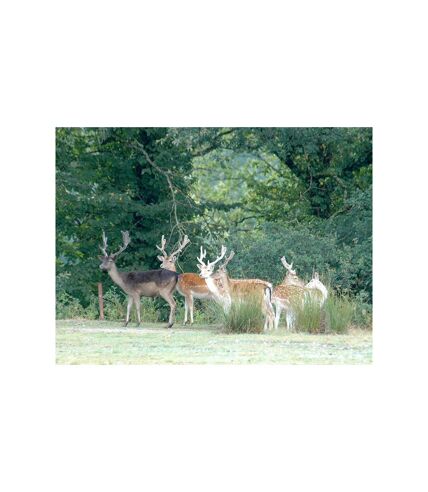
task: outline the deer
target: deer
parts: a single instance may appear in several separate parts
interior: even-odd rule
[[[274,323],[274,311],[271,302],[272,284],[266,281],[258,279],[231,279],[227,272],[226,267],[235,255],[233,250],[214,274],[214,265],[224,258],[227,250],[225,246],[222,246],[220,254],[215,261],[205,263],[206,251],[201,247],[200,255],[197,259],[201,277],[205,278],[208,286],[215,296],[221,299],[226,313],[230,308],[232,301],[245,298],[252,295],[260,299],[262,311],[265,316],[264,330],[271,329]]]
[[[273,292],[272,301],[275,306],[275,330],[278,330],[281,312],[284,308],[286,312],[286,322],[287,330],[293,329],[295,324],[295,314],[292,306],[297,302],[304,302],[309,297],[318,299],[321,308],[327,298],[328,293],[326,288],[319,279],[318,273],[315,273],[310,282],[306,284],[298,277],[296,272],[293,268],[293,263],[289,264],[283,255],[281,261],[287,272],[281,284],[275,287]]]
[[[318,272],[314,272],[312,279],[305,285],[306,294],[311,296],[312,298],[317,299],[320,307],[322,307],[326,301],[328,297],[328,291],[325,285],[320,281]]]
[[[116,283],[128,296],[127,313],[124,327],[126,327],[129,322],[132,305],[135,304],[138,322],[137,326],[141,324],[140,303],[140,296],[154,298],[160,296],[169,304],[170,308],[169,321],[167,327],[170,328],[174,325],[176,304],[173,294],[176,288],[178,280],[178,273],[163,269],[143,271],[124,272],[117,269],[116,262],[118,256],[127,248],[130,243],[129,231],[122,231],[123,244],[120,246],[119,250],[111,254],[107,253],[107,238],[103,230],[103,245],[99,247],[104,255],[98,257],[102,262],[99,267],[103,272],[107,272],[114,283]]]
[[[219,302],[219,298],[214,295],[209,289],[205,280],[196,273],[183,273],[179,275],[177,286],[177,291],[185,298],[185,312],[183,324],[185,325],[188,321],[188,313],[190,316],[190,324],[193,324],[194,303],[193,300],[195,298],[209,300],[214,300]],[[183,241],[179,244],[178,249],[168,255],[166,248],[166,241],[164,235],[162,235],[160,246],[156,245],[156,248],[163,254],[156,257],[161,263],[160,268],[176,272],[176,262],[180,253],[190,242],[187,235],[185,235]]]

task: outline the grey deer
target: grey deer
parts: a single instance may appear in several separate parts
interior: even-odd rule
[[[132,304],[135,304],[139,326],[141,322],[140,305],[140,300],[141,296],[154,298],[159,296],[166,300],[170,307],[170,311],[168,329],[174,325],[175,318],[176,303],[173,294],[176,288],[179,275],[175,272],[163,269],[144,271],[125,272],[119,271],[116,265],[116,259],[127,247],[130,243],[130,239],[129,232],[122,231],[123,244],[116,253],[110,254],[107,251],[107,238],[103,230],[103,245],[99,247],[104,255],[98,258],[103,261],[100,265],[100,269],[108,273],[111,278],[128,296],[127,312],[125,326],[128,326]]]

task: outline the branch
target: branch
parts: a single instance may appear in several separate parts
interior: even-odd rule
[[[206,148],[194,153],[192,153],[192,157],[200,157],[208,153],[217,148],[218,144],[218,140],[222,138],[222,137],[232,133],[236,130],[236,128],[233,128],[222,131],[220,131],[214,138],[214,142]]]
[[[181,237],[184,233],[183,229],[178,219],[177,210],[177,204],[174,190],[174,186],[167,171],[158,166],[150,157],[143,145],[135,139],[131,146],[141,151],[149,165],[150,165],[159,173],[163,175],[166,179],[171,193],[172,203],[173,203],[171,212],[174,216],[176,226]]]

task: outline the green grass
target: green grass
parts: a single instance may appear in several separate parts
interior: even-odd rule
[[[295,330],[314,334],[323,332],[325,331],[323,311],[320,307],[319,301],[308,296],[304,301],[298,300],[292,304],[295,314]]]
[[[264,317],[261,310],[260,301],[257,297],[251,295],[248,299],[238,299],[233,302],[228,312],[226,313],[221,312],[222,324],[226,333],[244,333],[248,334],[253,333],[262,333],[264,326]]]
[[[165,329],[165,323],[145,323],[139,328],[131,327],[123,328],[119,322],[83,320],[57,320],[56,347],[56,363],[61,364],[240,364],[262,363],[297,364],[368,364],[372,362],[372,332],[365,330],[351,330],[346,334],[325,334],[313,335],[305,333],[287,333],[284,329],[264,334],[225,334],[219,325],[195,325],[191,327],[183,327],[178,324],[171,329]]]
[[[355,309],[355,305],[345,296],[330,296],[325,303],[326,322],[328,330],[335,333],[345,333],[350,325],[351,325]]]

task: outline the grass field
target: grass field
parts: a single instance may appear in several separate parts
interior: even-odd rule
[[[123,328],[119,322],[76,320],[57,320],[56,347],[56,363],[61,364],[234,364],[268,363],[291,364],[370,364],[372,360],[372,332],[364,330],[351,330],[347,335],[313,335],[302,333],[287,333],[284,329],[263,335],[249,334],[230,335],[222,333],[220,327],[215,325],[195,325],[191,327],[176,325],[171,329],[165,329],[165,323],[145,323],[139,328],[131,327]]]

